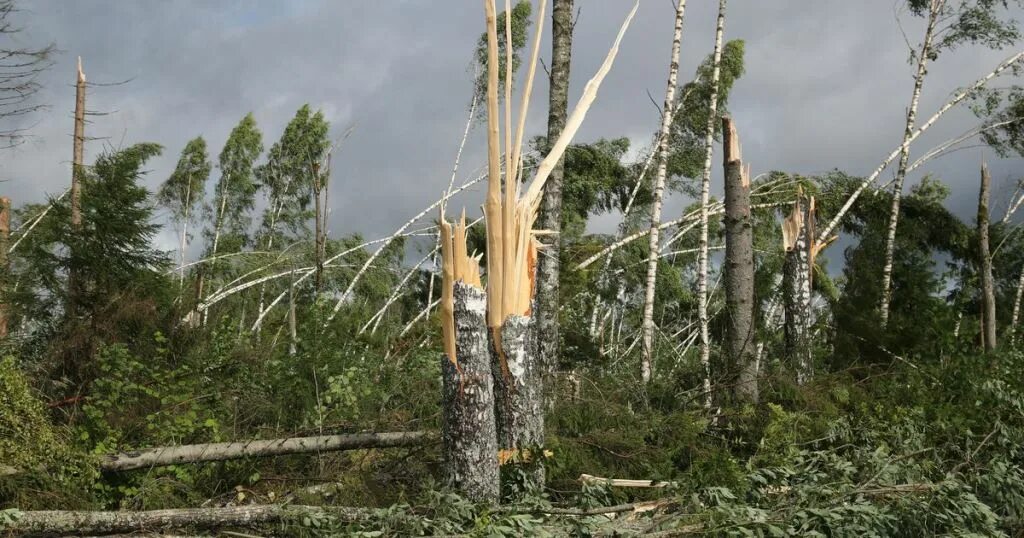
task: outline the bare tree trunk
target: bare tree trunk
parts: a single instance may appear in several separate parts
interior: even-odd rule
[[[374,448],[385,448],[423,445],[436,440],[436,434],[424,431],[367,433],[330,435],[187,445],[152,448],[101,456],[100,467],[102,471],[115,472],[187,463],[199,463],[257,457],[266,457],[327,451],[341,451]]]
[[[802,194],[795,203],[792,211],[783,224],[784,243],[786,251],[783,272],[783,286],[785,319],[784,334],[786,355],[791,361],[795,371],[798,385],[804,385],[812,376],[812,355],[810,331],[811,275],[812,268],[811,255],[814,236],[812,200],[805,208]]]
[[[734,396],[739,401],[756,403],[758,399],[757,364],[755,355],[753,230],[750,209],[750,179],[741,157],[739,138],[731,118],[723,116],[722,123],[725,177],[725,229],[726,243],[725,266],[725,283],[727,318],[727,349],[736,377]]]
[[[1022,269],[1017,285],[1010,327],[1011,333],[1013,335],[1013,339],[1016,340],[1017,328],[1022,301],[1022,297],[1024,297],[1024,269]]]
[[[324,253],[325,242],[324,238],[325,216],[323,213],[325,202],[322,196],[324,186],[330,175],[330,155],[328,155],[327,165],[325,174],[321,177],[318,165],[314,165],[313,170],[313,192],[315,199],[315,239],[314,243],[315,253],[315,265],[316,269],[314,286],[315,292],[315,296],[319,295],[323,285]]]
[[[297,353],[297,346],[298,340],[297,331],[296,304],[294,290],[294,282],[289,283],[289,310],[288,314],[289,334],[289,355],[294,357]]]
[[[9,275],[8,253],[8,248],[10,225],[11,199],[5,197],[0,197],[0,270],[5,275]],[[7,307],[3,300],[3,296],[6,292],[6,283],[0,280],[0,339],[6,338],[8,331],[8,316]]]
[[[909,146],[913,135],[917,111],[924,80],[927,74],[927,66],[932,50],[932,41],[938,21],[940,12],[945,0],[930,0],[929,18],[922,46],[917,55],[917,69],[914,80],[915,82],[911,100],[906,119],[904,136],[900,151],[899,162],[893,188],[893,196],[887,233],[882,280],[882,295],[880,300],[879,313],[880,322],[883,328],[888,324],[891,298],[891,282],[896,234],[900,211],[900,206],[903,184],[907,171],[909,155]]]
[[[698,316],[701,345],[701,361],[704,371],[703,389],[705,396],[705,407],[710,408],[712,404],[711,383],[709,323],[708,310],[708,277],[709,251],[708,247],[709,235],[708,213],[710,197],[711,166],[713,151],[715,127],[717,119],[717,107],[723,32],[724,28],[726,0],[720,0],[713,60],[713,70],[705,146],[705,160],[701,186],[700,229],[698,260]]]
[[[180,267],[179,286],[183,288],[185,273],[185,263],[187,243],[187,233],[189,218],[189,212],[191,204],[191,174],[188,179],[183,219],[180,246]]]
[[[683,23],[685,12],[686,0],[679,0],[676,11],[667,85],[658,140],[658,168],[654,183],[650,230],[648,262],[643,310],[642,329],[643,346],[642,350],[641,379],[645,384],[652,378],[654,322],[653,318],[659,248],[659,237],[663,195],[667,172],[669,134],[674,115],[673,110],[677,80]]]
[[[335,506],[272,505],[265,505],[172,509],[145,511],[66,511],[60,510],[19,512],[14,522],[0,523],[0,534],[29,537],[54,536],[110,535],[117,533],[147,533],[157,529],[213,529],[223,527],[249,527],[268,524],[301,522],[303,517],[313,514],[332,517],[344,522],[354,522],[371,518],[372,512],[366,509]]]
[[[476,501],[497,502],[499,495],[499,474],[495,408],[488,335],[485,319],[486,309],[486,294],[477,287],[459,281],[454,283],[451,308],[454,321],[456,361],[447,356],[442,357],[442,451],[446,484],[470,499]]]
[[[492,374],[495,381],[495,415],[498,447],[504,463],[514,463],[523,473],[528,486],[543,487],[545,476],[543,463],[544,427],[543,398],[540,393],[544,385],[542,365],[532,357],[536,335],[533,318],[524,316],[509,316],[501,327],[501,344],[507,370],[503,372],[500,357],[492,356]]]
[[[981,170],[981,179],[977,219],[977,223],[979,242],[979,268],[981,275],[982,290],[984,346],[986,351],[992,351],[997,347],[996,332],[997,325],[994,286],[992,271],[992,260],[989,245],[989,209],[990,187],[991,178],[987,165],[983,164]]]
[[[76,87],[76,103],[74,115],[73,155],[72,166],[72,180],[70,192],[71,220],[72,231],[77,235],[82,226],[81,203],[81,184],[84,172],[84,141],[86,80],[79,56],[78,61]],[[77,263],[73,263],[69,269],[68,280],[68,310],[72,315],[75,311],[79,293],[80,279],[78,274]]]
[[[559,286],[561,234],[553,234],[542,238],[545,247],[539,260],[537,275],[537,287],[543,291],[536,296],[536,316],[537,359],[543,375],[550,379],[558,365],[559,347]],[[564,129],[567,117],[572,41],[572,16],[573,0],[554,0],[552,14],[552,54],[549,81],[548,147],[552,145]],[[562,192],[564,157],[557,162],[544,186],[544,191],[537,223],[540,229],[560,231],[562,220]]]

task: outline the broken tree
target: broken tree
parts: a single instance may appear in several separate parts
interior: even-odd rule
[[[726,350],[730,363],[730,370],[735,376],[733,394],[738,401],[757,403],[758,398],[757,367],[755,355],[753,230],[750,207],[750,178],[749,165],[745,167],[742,161],[739,138],[731,118],[722,117],[724,166],[726,251],[725,256],[725,281],[727,324]]]
[[[11,202],[9,198],[5,197],[0,197],[0,271],[2,271],[2,275],[0,275],[0,339],[6,337],[8,330],[8,313],[3,296],[6,292],[5,286],[4,277],[9,274],[8,265],[8,245],[10,226],[10,220]]]
[[[982,334],[983,346],[986,351],[993,351],[996,347],[996,310],[994,286],[992,267],[992,259],[989,247],[989,197],[991,178],[987,165],[983,163],[981,169],[981,175],[977,213],[978,257],[982,297]]]

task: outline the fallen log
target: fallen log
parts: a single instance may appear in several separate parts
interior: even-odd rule
[[[199,444],[152,448],[107,455],[103,456],[99,467],[104,471],[120,471],[185,463],[196,463],[256,457],[264,457],[293,454],[376,448],[387,448],[425,445],[437,440],[437,433],[425,431],[346,434],[216,443]]]
[[[581,474],[578,480],[582,483],[615,487],[638,488],[655,488],[674,487],[677,483],[653,480],[621,479],[600,477],[587,474]]]
[[[255,525],[295,521],[301,521],[304,516],[314,515],[331,517],[344,522],[363,521],[372,515],[372,511],[368,509],[346,507],[328,507],[293,505],[249,505],[245,506],[175,509],[144,511],[65,511],[61,510],[12,512],[13,520],[0,525],[0,534],[32,537],[102,535],[160,531],[172,529],[210,529],[224,527],[251,527]]]

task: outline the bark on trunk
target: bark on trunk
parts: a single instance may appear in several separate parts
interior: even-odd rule
[[[180,265],[179,286],[183,288],[185,275],[185,262],[187,243],[187,234],[191,201],[191,176],[189,176],[187,185],[184,212],[182,222],[182,226],[180,246]]]
[[[704,373],[703,387],[705,396],[705,407],[710,408],[712,404],[710,354],[709,318],[708,313],[708,272],[709,258],[708,237],[709,233],[708,216],[710,197],[711,164],[713,152],[715,126],[717,118],[717,107],[723,32],[724,27],[726,0],[720,0],[714,50],[713,69],[705,145],[705,160],[701,186],[700,229],[698,260],[698,310],[699,332],[701,344],[700,355]]]
[[[1024,296],[1024,269],[1023,267],[1017,284],[1010,328],[1013,340],[1017,341],[1017,328],[1022,300]]]
[[[8,267],[8,249],[10,222],[11,200],[6,197],[0,197],[0,270],[4,276],[9,274]],[[7,307],[3,300],[3,296],[6,292],[5,282],[0,279],[0,314],[0,339],[5,338],[8,333],[8,316]]]
[[[545,253],[539,259],[537,285],[544,292],[537,295],[536,303],[536,329],[538,361],[545,377],[550,378],[557,367],[560,341],[558,317],[559,305],[559,286],[561,234],[552,234],[541,238],[545,247]],[[552,14],[552,51],[549,84],[548,144],[552,145],[564,129],[567,116],[572,40],[572,18],[573,0],[554,0]],[[541,229],[560,231],[562,220],[562,193],[564,158],[558,160],[545,185],[537,226]]]
[[[534,320],[530,317],[520,316],[509,316],[501,326],[501,344],[507,370],[503,372],[501,360],[497,353],[492,354],[491,365],[495,386],[495,414],[498,448],[502,456],[500,460],[513,464],[521,471],[527,487],[543,488],[545,475],[543,463],[544,427],[543,399],[541,394],[543,370],[541,366],[532,356],[536,349]]]
[[[750,209],[750,185],[749,172],[745,170],[741,155],[738,135],[730,117],[722,117],[725,178],[725,232],[726,242],[725,265],[725,282],[727,321],[727,337],[726,350],[731,360],[731,370],[735,373],[734,396],[738,401],[756,403],[758,399],[757,364],[755,355],[754,306],[754,267],[753,234]]]
[[[434,433],[423,431],[407,432],[347,434],[203,444],[152,448],[103,456],[99,467],[104,471],[122,471],[159,466],[217,461],[256,457],[266,457],[327,451],[341,451],[374,448],[385,448],[423,445],[431,442],[436,438]]]
[[[799,385],[806,383],[812,376],[812,360],[810,333],[811,271],[811,250],[813,243],[813,214],[809,205],[804,205],[802,195],[797,200],[790,215],[783,224],[783,233],[786,252],[783,273],[784,310],[785,316],[784,337],[786,354],[796,372],[796,380]]]
[[[485,322],[486,296],[482,290],[459,281],[454,283],[452,298],[457,364],[446,356],[442,357],[442,449],[446,484],[474,502],[497,502],[499,495],[499,480],[498,455],[493,384],[487,327]]]
[[[0,534],[30,537],[104,535],[120,533],[152,532],[156,530],[183,529],[213,529],[225,527],[240,527],[245,528],[267,524],[301,522],[302,518],[311,514],[321,514],[346,522],[354,522],[367,519],[373,515],[369,509],[334,506],[330,507],[291,505],[249,505],[242,506],[154,510],[150,511],[30,511],[17,513],[17,519],[5,526],[0,525]]]
[[[678,71],[682,32],[686,1],[679,0],[675,17],[673,38],[666,92],[662,112],[662,120],[658,138],[658,167],[653,187],[653,199],[651,213],[648,262],[645,290],[642,324],[642,333],[643,345],[642,349],[641,378],[644,383],[649,382],[652,376],[654,323],[653,318],[654,304],[659,248],[659,239],[663,194],[667,171],[668,149],[668,136],[674,115],[673,110]]]
[[[295,297],[294,283],[289,283],[289,310],[288,314],[289,334],[289,355],[294,357],[297,353],[297,345],[298,341],[297,330],[296,304]]]
[[[995,349],[997,344],[996,335],[996,309],[992,268],[992,261],[989,246],[989,219],[990,175],[987,165],[982,164],[977,220],[979,250],[978,254],[982,288],[983,322],[984,347],[987,352]]]
[[[938,22],[941,7],[945,0],[932,0],[924,39],[917,57],[917,68],[912,96],[906,119],[903,141],[893,188],[893,196],[886,242],[882,281],[882,294],[879,311],[880,321],[883,329],[888,323],[891,299],[891,282],[896,234],[900,211],[900,206],[903,184],[907,171],[909,155],[909,146],[913,135],[917,111],[924,80],[927,74],[927,66],[931,53],[933,36]]]
[[[76,102],[74,116],[72,175],[70,194],[71,218],[71,225],[73,232],[77,234],[81,229],[82,224],[81,207],[81,184],[84,172],[84,140],[86,80],[81,64],[80,56],[78,62],[76,86]],[[80,279],[77,268],[77,264],[72,264],[69,270],[68,279],[68,303],[67,308],[69,313],[74,314],[79,292]]]

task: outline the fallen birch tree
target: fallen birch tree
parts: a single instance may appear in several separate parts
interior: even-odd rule
[[[154,448],[105,455],[99,466],[104,471],[124,471],[157,466],[218,461],[255,457],[266,457],[292,454],[377,448],[389,448],[425,445],[436,440],[436,434],[428,431],[346,434],[216,443],[197,444]]]

